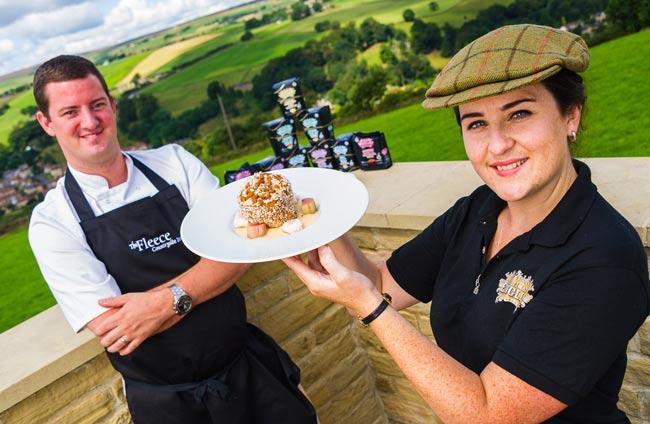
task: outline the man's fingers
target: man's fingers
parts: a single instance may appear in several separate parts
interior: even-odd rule
[[[127,344],[121,349],[119,350],[119,354],[123,356],[127,355],[133,352],[142,342],[142,340],[138,339],[134,339]]]
[[[108,308],[115,308],[123,306],[126,302],[126,295],[122,295],[120,296],[113,297],[109,298],[101,299],[97,302],[103,307]]]

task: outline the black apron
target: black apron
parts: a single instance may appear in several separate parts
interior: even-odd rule
[[[234,284],[227,291],[197,306],[174,326],[147,339],[131,354],[122,357],[117,353],[107,353],[112,365],[124,376],[128,406],[135,423],[316,423],[314,409],[297,387],[300,371],[283,350],[268,336],[259,329],[247,323],[244,297]],[[175,185],[171,185],[132,156],[133,162],[159,192],[96,217],[69,169],[65,178],[65,188],[78,215],[87,241],[97,258],[103,262],[123,293],[145,291],[169,281],[198,262],[199,257],[186,248],[180,238],[180,225],[188,210],[187,204]]]

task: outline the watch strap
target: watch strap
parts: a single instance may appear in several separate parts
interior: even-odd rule
[[[370,323],[376,319],[392,302],[392,297],[387,293],[382,293],[382,297],[383,297],[382,301],[378,307],[367,316],[363,318],[359,316],[357,318],[360,324],[364,327],[368,327]]]

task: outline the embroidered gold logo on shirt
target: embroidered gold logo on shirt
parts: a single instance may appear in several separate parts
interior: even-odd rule
[[[512,303],[515,307],[515,311],[519,308],[524,308],[534,297],[529,293],[535,290],[532,277],[523,275],[522,271],[518,270],[519,271],[507,272],[505,278],[500,279],[498,287],[496,291],[497,295],[495,302],[496,303],[504,301]]]

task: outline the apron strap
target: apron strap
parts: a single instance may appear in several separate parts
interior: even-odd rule
[[[83,222],[95,218],[95,215],[91,207],[83,193],[78,183],[70,171],[69,167],[66,167],[66,173],[64,183],[65,188],[76,211],[82,223]],[[159,192],[162,191],[171,185],[143,163],[131,155],[128,155],[132,160],[134,164],[148,179],[156,188]]]
[[[187,392],[191,392],[196,402],[201,402],[207,392],[208,393],[215,395],[222,399],[226,400],[230,398],[230,389],[225,383],[215,378],[204,380],[200,382],[194,383],[167,385],[160,385],[147,383],[126,378],[123,378],[128,386],[138,388],[151,392],[166,393]]]
[[[148,167],[136,158],[129,154],[128,156],[131,158],[134,164],[149,180],[157,189],[158,191],[162,191],[171,185],[170,184]]]
[[[70,171],[69,167],[66,167],[66,173],[64,183],[66,191],[82,223],[83,222],[95,218],[95,215],[83,193],[78,183]]]

